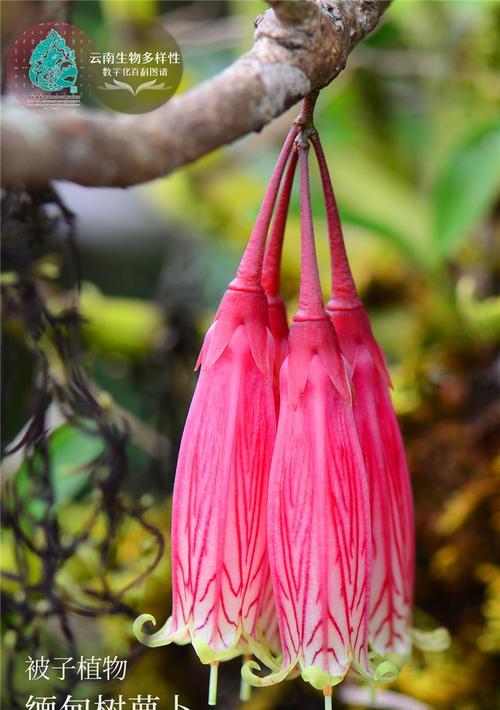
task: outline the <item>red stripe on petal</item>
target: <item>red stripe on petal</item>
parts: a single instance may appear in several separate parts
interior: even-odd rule
[[[235,328],[224,350],[210,368],[203,367],[187,420],[180,450],[174,490],[172,521],[173,599],[182,601],[182,614],[188,611],[197,637],[219,652],[238,642],[240,627],[257,640],[255,626],[268,574],[266,560],[266,529],[265,522],[268,476],[275,431],[275,410],[272,383],[266,380],[256,366],[247,331],[251,308],[238,308],[247,300],[260,299],[264,314],[259,326],[266,340],[267,305],[264,295],[240,294],[228,297],[225,307],[220,309],[214,334],[225,319],[234,323],[244,321]]]
[[[300,651],[302,666],[314,666],[333,676],[345,675],[349,666],[352,650],[361,661],[365,659],[367,638],[368,579],[370,571],[368,503],[363,462],[357,439],[352,410],[334,387],[321,359],[307,352],[306,344],[300,342],[306,331],[312,333],[311,342],[317,342],[315,324],[297,323],[291,329],[290,354],[282,369],[280,418],[271,471],[268,522],[270,562],[284,656],[283,667]],[[300,361],[307,365],[307,379],[295,408],[288,398],[290,365],[297,353],[297,344],[303,345]],[[363,602],[357,611],[355,602],[361,593]]]

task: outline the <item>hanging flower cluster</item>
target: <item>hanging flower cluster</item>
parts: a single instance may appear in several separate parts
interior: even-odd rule
[[[325,694],[325,706],[330,708],[332,687],[342,681],[349,669],[371,682],[393,680],[410,657],[412,641],[411,618],[414,563],[413,506],[408,472],[401,436],[388,391],[390,381],[383,353],[376,342],[350,272],[332,186],[318,134],[299,117],[286,138],[235,279],[229,284],[203,345],[198,362],[201,371],[182,437],[173,496],[171,542],[173,613],[161,630],[149,636],[141,630],[146,620],[156,624],[153,616],[143,613],[134,624],[135,635],[148,646],[191,642],[202,662],[211,665],[209,704],[215,704],[218,663],[242,654],[242,697],[248,696],[248,685],[268,685],[298,674]],[[289,330],[280,288],[281,251],[296,165],[300,165],[301,268],[299,306]],[[325,310],[316,259],[309,181],[309,140],[316,153],[324,192],[332,266],[332,294]],[[254,673],[261,668],[252,656],[271,670],[267,677]]]

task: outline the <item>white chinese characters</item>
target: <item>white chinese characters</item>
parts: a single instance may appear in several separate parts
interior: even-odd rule
[[[63,681],[73,672],[80,680],[124,680],[127,669],[127,661],[108,656],[101,658],[94,657],[86,658],[82,656],[77,660],[71,657],[48,659],[43,656],[33,659],[30,655],[26,662],[27,666],[26,671],[30,681],[55,679]],[[75,710],[73,707],[65,710]],[[51,707],[44,710],[53,710]]]

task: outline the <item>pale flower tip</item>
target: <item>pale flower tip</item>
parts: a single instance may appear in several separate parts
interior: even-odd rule
[[[243,702],[250,700],[251,696],[251,687],[249,683],[247,683],[243,678],[241,679],[240,688],[239,699]]]
[[[133,632],[137,639],[143,644],[148,645],[149,635],[145,634],[142,629],[145,623],[150,622],[156,627],[156,620],[154,616],[148,613],[144,613],[136,618],[133,624]]]
[[[194,636],[190,640],[192,645],[198,657],[203,664],[210,665],[221,662],[230,660],[242,654],[238,642],[223,651],[215,649],[199,637]]]
[[[248,645],[250,652],[261,662],[267,667],[273,671],[278,671],[280,667],[280,661],[275,657],[267,640],[263,636],[258,640],[250,636],[246,636],[245,639]],[[252,660],[252,655],[245,655],[243,664]]]
[[[400,670],[397,665],[388,660],[384,660],[377,666],[374,672],[373,677],[373,681],[381,683],[387,683],[395,681],[398,678]]]
[[[319,667],[310,665],[302,668],[301,674],[302,678],[316,689],[324,692],[327,688],[331,694],[332,691],[332,687],[337,685],[343,681],[348,668],[346,668],[344,674],[339,676],[334,676]]]
[[[159,630],[151,634],[144,633],[142,629],[146,622],[150,622],[156,627],[156,618],[150,614],[142,614],[133,622],[133,633],[139,641],[150,648],[154,648],[166,645],[172,643],[184,644],[189,641],[189,637],[186,625],[179,628],[173,628],[173,617],[169,617]]]
[[[260,671],[261,669],[260,665],[256,662],[252,660],[249,660],[242,665],[241,673],[242,681],[250,685],[257,686],[261,685],[262,678],[254,674],[253,671]]]
[[[273,672],[266,676],[258,676],[252,671],[260,671],[261,667],[254,660],[250,660],[243,664],[241,671],[241,675],[243,680],[250,685],[256,687],[266,687],[277,684],[283,680],[290,673],[292,666],[286,668],[277,672]]]
[[[353,657],[352,662],[356,672],[370,684],[374,687],[374,683],[384,684],[394,682],[398,678],[402,668],[410,661],[410,656],[404,657],[394,653],[387,653],[382,655],[372,650],[367,657],[358,659]]]
[[[208,706],[215,706],[217,702],[217,693],[218,671],[218,662],[216,661],[210,664],[210,677],[209,681]]]
[[[425,652],[440,652],[449,648],[451,641],[450,632],[444,627],[440,627],[428,632],[414,628],[412,631],[412,637],[416,647]]]

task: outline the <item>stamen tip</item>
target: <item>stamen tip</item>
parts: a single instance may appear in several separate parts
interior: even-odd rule
[[[210,664],[209,694],[208,695],[208,706],[215,706],[217,703],[217,693],[218,671],[218,660]]]
[[[251,696],[251,686],[243,679],[241,679],[240,688],[240,692],[239,697],[242,702],[244,702],[250,700]]]

